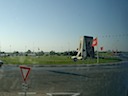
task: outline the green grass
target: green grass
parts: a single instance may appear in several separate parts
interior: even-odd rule
[[[89,59],[83,60],[79,60],[76,62],[75,62],[70,58],[72,57],[62,56],[42,56],[38,57],[26,56],[16,56],[12,57],[1,57],[0,60],[1,60],[6,64],[95,64],[97,60],[95,59],[87,58]],[[99,63],[104,63],[117,62],[121,60],[117,58],[112,57],[114,58],[107,58],[98,60],[101,62]]]

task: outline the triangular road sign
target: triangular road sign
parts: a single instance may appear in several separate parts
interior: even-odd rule
[[[20,66],[21,73],[24,81],[26,82],[27,79],[30,72],[31,68],[24,66]]]

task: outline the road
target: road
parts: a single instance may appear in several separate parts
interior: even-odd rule
[[[31,92],[36,92],[36,95],[26,95],[29,96],[47,96],[46,93],[56,93],[60,92],[71,93],[80,93],[80,96],[128,96],[128,73],[127,75],[128,69],[128,62],[126,61],[121,61],[123,62],[112,64],[92,65],[78,66],[73,65],[75,66],[66,67],[68,66],[50,67],[51,66],[42,67],[34,66],[36,67],[31,67],[32,69],[30,73],[28,81],[29,87],[28,91]],[[22,96],[17,93],[24,91],[22,90],[22,86],[23,80],[21,74],[20,69],[18,66],[14,66],[4,65],[0,68],[0,96]],[[68,95],[64,95],[62,96],[66,96]],[[61,96],[63,95],[58,95]]]

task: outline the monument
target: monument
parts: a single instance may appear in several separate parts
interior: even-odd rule
[[[94,47],[92,46],[93,38],[94,37],[88,36],[82,36],[80,39],[79,49],[78,47],[77,51],[78,51],[77,55],[72,57],[72,59],[86,59],[88,57],[94,58]]]

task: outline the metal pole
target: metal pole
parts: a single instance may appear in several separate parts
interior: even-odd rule
[[[99,57],[98,48],[98,44],[97,46],[97,65],[99,62]]]
[[[98,42],[99,44],[98,40],[98,36],[97,39],[97,65],[99,62],[99,56],[98,47]]]
[[[24,94],[25,92],[24,96],[27,96],[27,90],[28,86],[26,82],[24,84]]]
[[[25,96],[27,96],[27,93],[28,85],[25,80],[26,87],[25,92]]]
[[[27,96],[26,91],[25,92],[25,96]]]

